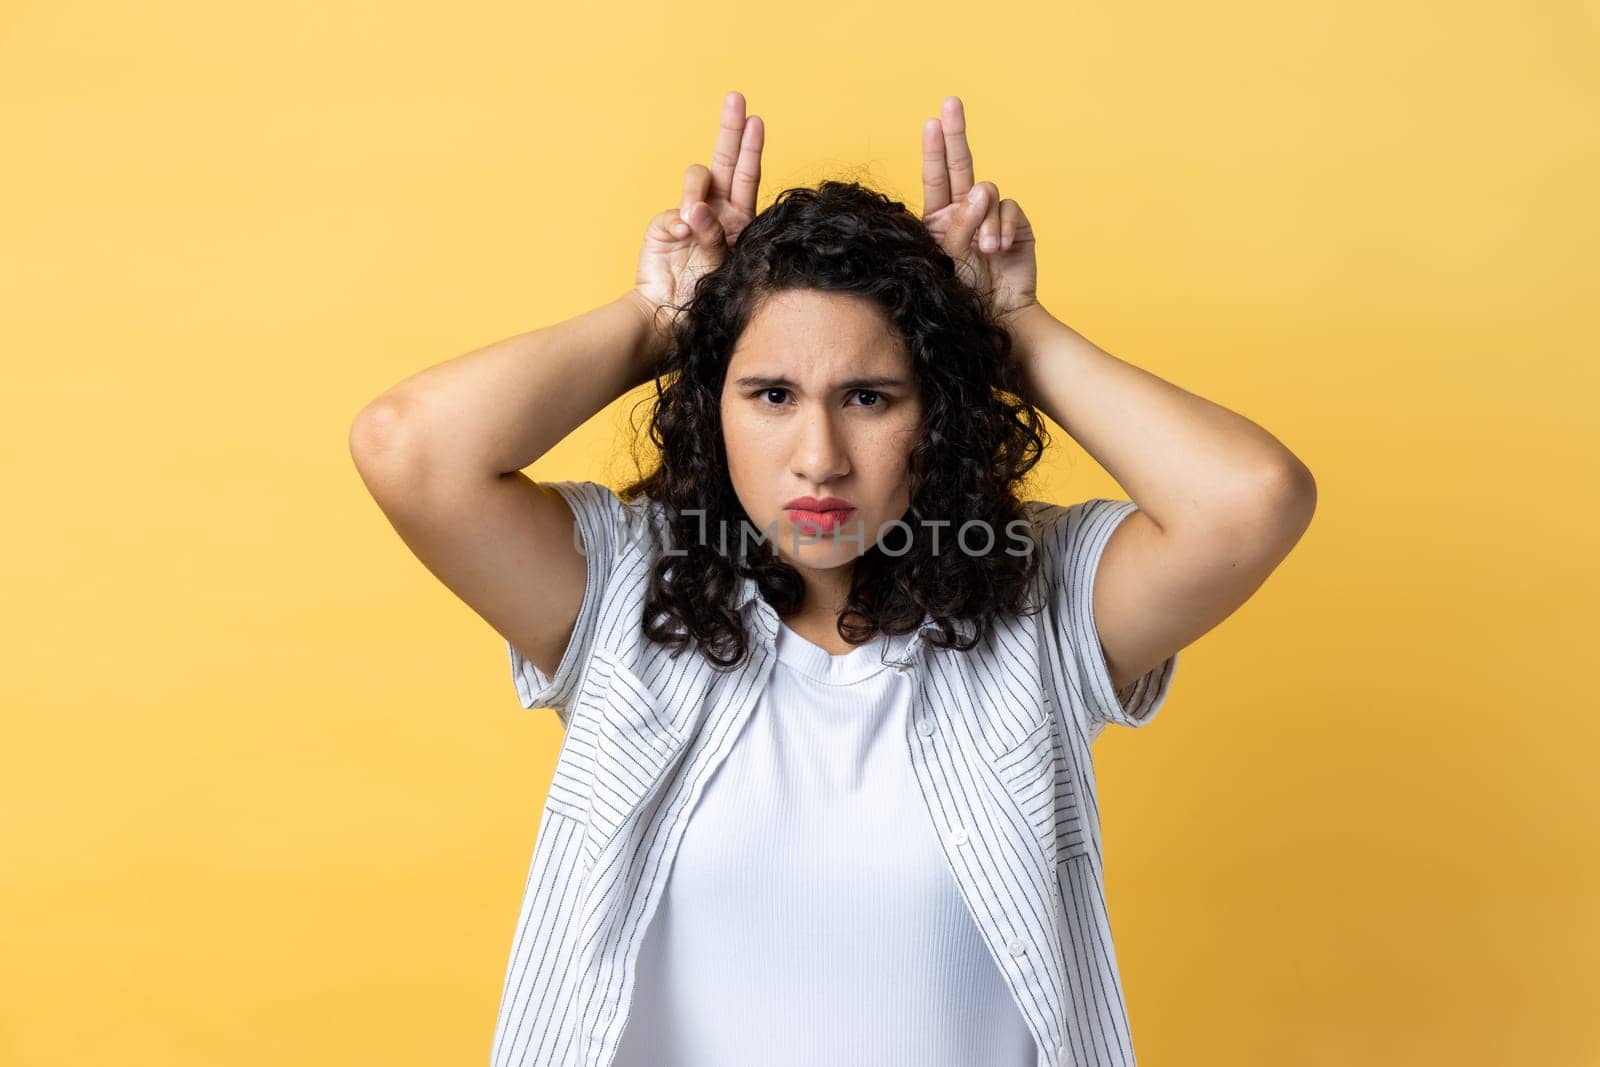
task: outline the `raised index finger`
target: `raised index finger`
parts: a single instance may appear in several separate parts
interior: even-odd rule
[[[930,118],[924,122],[922,140],[923,166],[922,171],[924,198],[923,215],[927,216],[947,206],[951,201],[948,168],[946,162],[944,136],[939,119]]]
[[[963,105],[959,97],[951,96],[943,101],[941,123],[943,130],[948,167],[951,198],[964,197],[974,184],[974,174],[973,161],[966,137],[966,124]]]
[[[738,156],[737,168],[733,178],[731,196],[731,203],[753,216],[756,208],[757,195],[761,174],[761,157],[764,141],[764,124],[758,116],[749,116],[744,122],[744,131]]]

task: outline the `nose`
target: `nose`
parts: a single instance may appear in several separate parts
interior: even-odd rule
[[[799,479],[810,485],[820,487],[849,473],[850,468],[847,451],[827,410],[813,410],[797,418],[798,430],[791,457],[791,472]]]

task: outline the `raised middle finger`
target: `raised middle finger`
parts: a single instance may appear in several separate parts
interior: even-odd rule
[[[950,189],[949,194],[952,199],[966,195],[974,183],[974,173],[973,160],[967,140],[964,107],[959,97],[951,96],[944,99],[941,110],[941,124],[943,131]]]
[[[744,137],[746,122],[746,101],[739,91],[730,91],[724,96],[718,134],[712,153],[711,170],[713,193],[731,199],[735,169],[740,159],[740,146]]]

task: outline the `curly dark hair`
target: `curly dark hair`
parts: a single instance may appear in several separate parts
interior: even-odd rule
[[[837,631],[851,645],[879,634],[908,634],[930,616],[940,631],[927,637],[934,647],[969,650],[985,638],[997,615],[1029,612],[1026,598],[1038,565],[1038,553],[932,551],[925,519],[951,521],[944,538],[964,521],[983,520],[995,531],[1025,518],[1015,487],[1038,462],[1049,438],[1012,353],[1012,338],[993,312],[992,298],[961,279],[954,262],[906,205],[854,180],[787,188],[738,235],[723,262],[700,278],[691,301],[674,309],[671,342],[657,367],[648,434],[660,456],[654,470],[618,492],[624,501],[646,496],[659,502],[674,553],[654,562],[642,623],[648,637],[679,652],[694,643],[719,670],[735,667],[748,655],[748,636],[732,602],[745,577],[755,578],[762,596],[782,617],[802,605],[803,576],[758,539],[755,549],[728,552],[703,542],[705,529],[754,529],[732,486],[721,428],[720,398],[734,346],[761,300],[784,289],[809,289],[856,294],[877,304],[905,340],[923,410],[922,434],[909,457],[911,547],[896,557],[870,546],[857,560]],[[974,625],[965,642],[953,624],[958,618]]]

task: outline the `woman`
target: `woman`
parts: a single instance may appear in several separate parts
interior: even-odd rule
[[[764,126],[728,93],[711,167],[690,166],[679,205],[650,220],[633,289],[595,311],[421,371],[369,405],[352,426],[351,449],[369,490],[420,560],[505,637],[521,705],[554,708],[566,730],[533,856],[492,1043],[495,1065],[1131,1064],[1135,1061],[1107,917],[1090,742],[1106,725],[1146,726],[1166,697],[1180,650],[1238,608],[1285,556],[1310,522],[1316,491],[1306,467],[1256,424],[1100,351],[1037,301],[1033,231],[1020,207],[974,175],[958,98],[923,126],[923,215],[851,182],[788,190],[756,214]],[[519,472],[619,395],[654,378],[656,469],[618,494],[594,482],[535,483]],[[1067,430],[1133,497],[1063,506],[1015,497],[1045,444],[1039,409]]]

